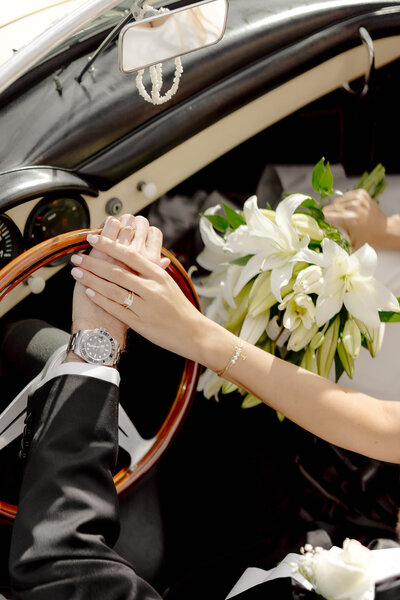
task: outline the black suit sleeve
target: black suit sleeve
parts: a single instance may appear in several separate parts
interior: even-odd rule
[[[160,596],[136,574],[133,567],[111,549],[119,536],[118,500],[112,476],[117,456],[118,422],[118,387],[100,380],[74,374],[53,379],[41,388],[30,398],[28,408],[31,412],[33,436],[26,465],[20,496],[18,512],[14,525],[10,556],[10,575],[15,598],[22,600],[129,600],[159,600]]]

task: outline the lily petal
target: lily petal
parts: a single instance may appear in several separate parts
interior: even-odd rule
[[[294,212],[302,202],[308,198],[308,196],[301,194],[292,194],[279,203],[276,210],[276,224],[286,237],[290,239],[293,247],[295,247],[298,242],[298,235],[294,229],[292,223],[292,216]]]
[[[377,256],[376,251],[368,244],[366,243],[351,255],[358,259],[360,267],[360,272],[364,277],[373,276],[376,270],[377,262]]]
[[[209,399],[213,396],[218,400],[218,393],[221,389],[224,382],[225,381],[221,378],[214,372],[207,368],[201,375],[199,379],[198,384],[197,390],[203,392],[204,396]]]
[[[318,296],[316,304],[316,322],[318,327],[320,327],[332,318],[335,314],[339,313],[340,310],[343,304],[343,294],[336,294],[333,296]]]
[[[264,261],[264,256],[260,253],[253,256],[252,257],[245,266],[241,268],[241,273],[239,278],[234,288],[233,293],[234,296],[238,295],[243,287],[247,283],[257,274],[261,271],[261,267]]]
[[[287,285],[291,278],[292,273],[294,265],[294,262],[288,262],[281,267],[273,269],[271,276],[271,290],[274,295],[278,301],[282,302],[281,289],[284,285]]]
[[[398,303],[392,293],[379,282],[375,280],[371,280],[370,282],[361,280],[359,284],[352,285],[351,292],[344,295],[344,304],[348,310],[353,316],[362,321],[368,326],[374,328],[380,325],[379,310],[393,310],[390,308],[380,308],[384,305],[389,306],[393,306],[393,300],[396,302],[398,311]]]
[[[263,237],[268,237],[275,238],[277,229],[274,223],[264,215],[261,212],[257,204],[257,196],[252,196],[245,202],[243,212],[248,228],[252,235]]]
[[[243,323],[239,337],[244,340],[254,345],[265,331],[269,320],[269,310],[254,318],[247,315]]]

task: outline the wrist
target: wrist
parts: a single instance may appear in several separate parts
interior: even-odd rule
[[[237,342],[237,336],[230,332],[222,326],[203,316],[204,320],[199,330],[200,334],[199,355],[197,362],[216,372],[222,371],[227,366],[227,361],[231,358],[232,352]]]
[[[381,248],[396,250],[400,250],[400,215],[396,214],[387,217],[384,238],[382,242]]]
[[[95,323],[85,319],[86,320],[75,320],[72,324],[71,333],[76,333],[81,330],[90,330],[99,328],[104,327],[118,343],[122,352],[125,348],[126,344],[127,331],[126,327],[118,322],[112,323],[99,322]]]
[[[120,356],[124,346],[121,346],[120,341],[123,342],[120,335],[118,338],[114,337],[112,332],[102,327],[90,327],[88,322],[83,322],[80,328],[76,322],[74,322],[70,339],[67,349],[67,355],[64,362],[82,362],[97,366],[107,366],[117,368]]]

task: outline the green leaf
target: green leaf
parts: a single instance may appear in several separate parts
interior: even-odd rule
[[[316,200],[314,198],[310,197],[308,198],[302,202],[300,206],[304,207],[305,208],[314,208],[318,206],[318,204]]]
[[[242,266],[246,266],[249,261],[254,255],[250,254],[245,256],[244,256],[233,260],[226,264]]]
[[[323,177],[325,160],[326,159],[322,158],[320,160],[315,166],[312,173],[312,185],[313,189],[317,192],[320,192],[321,187],[320,182],[322,175]]]
[[[327,163],[324,171],[320,178],[320,185],[323,190],[329,193],[332,189],[333,183],[333,178],[332,173],[330,167],[329,160]]]
[[[396,322],[400,322],[400,313],[392,311],[379,311],[379,315],[381,323],[382,322],[389,322],[393,323]],[[397,300],[400,307],[400,297],[398,297]]]
[[[235,229],[237,229],[240,225],[244,225],[247,223],[246,222],[242,215],[241,215],[228,205],[224,203],[223,205],[226,217],[230,227],[234,230]]]
[[[322,210],[317,207],[308,207],[310,208],[301,209],[303,208],[296,209],[295,213],[300,213],[307,214],[313,217],[318,223],[323,222],[326,226],[326,223],[324,215],[322,211]]]
[[[326,198],[334,192],[332,188],[333,184],[333,178],[329,163],[328,161],[325,166],[325,160],[323,157],[315,166],[313,170],[312,179],[312,184],[314,190],[320,193],[322,199]]]
[[[208,215],[202,214],[199,216],[202,216],[208,219],[216,230],[219,231],[224,232],[229,228],[229,224],[226,218],[220,215]]]
[[[383,322],[393,323],[400,322],[400,313],[389,311],[380,311],[379,313],[380,321]]]

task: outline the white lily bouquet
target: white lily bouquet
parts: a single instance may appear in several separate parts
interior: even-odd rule
[[[285,197],[274,210],[257,206],[257,196],[249,197],[240,213],[227,205],[212,207],[200,217],[200,231],[205,248],[197,258],[198,265],[211,272],[195,289],[207,304],[203,309],[206,315],[248,342],[327,378],[335,361],[337,380],[344,371],[353,378],[355,360],[363,343],[374,357],[381,346],[384,329],[382,321],[399,320],[399,303],[395,296],[374,277],[377,259],[374,249],[366,244],[354,253],[348,241],[337,229],[326,223],[322,209],[322,200],[337,191],[333,189],[333,178],[328,164],[322,159],[314,168],[312,177],[313,189],[322,196],[320,201],[297,192]],[[200,378],[199,389],[208,398],[236,391],[237,387],[207,369]],[[364,175],[359,185],[376,197],[384,186],[384,168],[380,165],[370,174]],[[242,407],[247,408],[260,403],[257,398],[240,390],[243,396]]]

